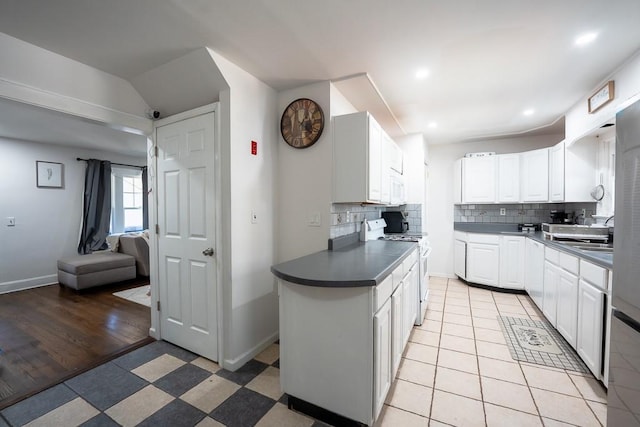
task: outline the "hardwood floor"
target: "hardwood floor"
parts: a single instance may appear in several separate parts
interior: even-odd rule
[[[0,295],[0,410],[26,397],[153,340],[148,335],[150,324],[150,311],[148,307],[113,296],[113,292],[144,285],[149,281],[144,278],[77,292],[64,286],[54,285]]]

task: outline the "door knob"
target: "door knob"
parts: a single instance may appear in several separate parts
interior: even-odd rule
[[[214,254],[214,249],[212,248],[208,248],[202,251],[202,253],[203,255],[208,256],[213,256]]]

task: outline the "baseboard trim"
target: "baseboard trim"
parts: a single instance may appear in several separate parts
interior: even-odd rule
[[[231,371],[235,371],[251,360],[257,355],[267,348],[272,344],[279,339],[279,332],[276,332],[266,338],[257,345],[233,359],[224,359],[222,366],[225,369]]]
[[[0,294],[24,290],[58,283],[57,275],[53,274],[55,275],[50,275],[8,282],[0,283]]]
[[[443,273],[439,273],[429,272],[430,277],[438,277],[452,279],[457,279],[458,277],[457,275],[453,274]]]

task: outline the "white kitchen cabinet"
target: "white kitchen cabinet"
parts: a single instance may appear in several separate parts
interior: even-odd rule
[[[602,372],[604,341],[603,333],[605,324],[604,314],[605,310],[605,297],[608,286],[609,271],[607,269],[581,259],[580,264],[580,274],[578,296],[577,352],[597,379],[602,379]]]
[[[585,279],[580,279],[579,284],[578,311],[577,352],[596,378],[601,378],[602,372],[603,333],[604,291],[590,284]]]
[[[498,194],[497,201],[500,203],[518,203],[520,199],[520,154],[516,153],[517,154],[503,154],[497,156],[498,170]]]
[[[521,172],[520,176],[521,182],[521,202],[547,202],[549,199],[549,188],[548,186],[549,178],[548,174],[549,166],[548,148],[521,153]]]
[[[468,281],[480,284],[494,286],[498,286],[499,282],[499,273],[500,251],[499,236],[486,234],[469,234],[467,245],[467,266],[466,277]]]
[[[416,316],[418,292],[418,252],[415,248],[401,263],[376,286],[348,287],[322,287],[301,285],[279,279],[281,356],[280,381],[283,391],[291,395],[366,425],[373,425],[379,414],[394,378]]]
[[[468,157],[462,159],[462,199],[463,203],[494,203],[496,200],[496,156],[483,156],[479,157]]]
[[[383,406],[387,394],[393,381],[392,372],[392,311],[391,307],[392,303],[391,299],[387,299],[386,303],[382,306],[374,316],[374,418],[377,418]]]
[[[590,193],[596,185],[600,183],[597,175],[597,164],[598,144],[599,138],[595,136],[583,138],[570,144],[566,142],[565,149],[565,189],[564,202],[595,202]],[[605,191],[613,192],[613,188],[605,188]]]
[[[556,319],[558,283],[560,278],[560,268],[545,259],[544,267],[543,286],[543,313],[549,322],[555,327],[557,327],[557,321]]]
[[[543,313],[547,319],[565,338],[575,349],[576,347],[577,312],[578,300],[578,281],[579,259],[573,256],[549,247],[545,247],[545,261],[543,285]]]
[[[457,276],[463,279],[466,279],[467,252],[466,235],[461,239],[456,238],[454,241],[454,271]]]
[[[396,172],[402,175],[404,173],[403,154],[402,149],[394,142],[389,138],[388,138],[391,143],[390,145],[389,158],[390,168]]]
[[[404,302],[403,297],[403,286],[401,282],[396,288],[391,297],[392,315],[392,363],[393,367],[392,374],[392,378],[395,378],[397,372],[400,364],[404,348],[403,340],[404,336],[403,330],[404,326],[403,306]]]
[[[559,279],[557,285],[557,302],[556,327],[558,331],[574,349],[577,347],[577,338],[578,308],[578,292],[579,280],[577,276],[566,270],[561,269]]]
[[[417,316],[417,307],[419,279],[418,276],[418,267],[415,262],[403,280],[403,315],[404,319],[403,328],[403,347],[408,341]]]
[[[333,172],[334,176],[333,187],[333,202],[358,202],[381,203],[382,181],[382,148],[383,132],[380,126],[368,112],[360,112],[351,114],[334,117],[333,122],[334,129],[333,142]]]
[[[524,289],[525,249],[525,237],[521,236],[500,236],[500,242],[499,285],[501,288],[516,289]]]
[[[382,133],[382,137],[381,180],[381,189],[380,202],[383,204],[390,204],[391,202],[392,183],[391,178],[391,174],[394,172],[391,167],[392,161],[392,157],[395,153],[396,145],[386,133]]]
[[[525,288],[529,295],[539,308],[542,310],[543,306],[543,291],[544,269],[545,256],[544,253],[544,245],[540,242],[527,238],[525,246],[525,255],[527,262],[525,272]]]
[[[564,140],[549,149],[549,200],[552,202],[563,202],[565,199],[564,189],[565,183],[565,147]]]

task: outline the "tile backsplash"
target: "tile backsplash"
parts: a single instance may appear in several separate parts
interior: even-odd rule
[[[393,207],[363,204],[341,204],[332,204],[330,216],[330,239],[360,231],[361,222],[365,219],[371,220],[380,218],[383,211],[394,211],[399,210],[405,212],[410,232],[420,233],[422,230],[422,204],[410,204]]]
[[[454,205],[454,222],[476,222],[499,223],[537,223],[550,222],[550,210],[563,210],[568,213],[574,211],[576,215],[580,215],[582,209],[586,209],[586,223],[591,223],[592,220],[591,215],[596,214],[596,203],[541,203],[519,204],[480,204]],[[505,215],[500,215],[500,209],[505,209]],[[584,223],[581,216],[578,223]]]

